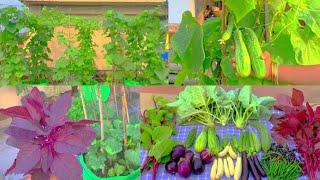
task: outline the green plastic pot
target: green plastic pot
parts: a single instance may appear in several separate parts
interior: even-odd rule
[[[134,171],[130,174],[126,176],[119,176],[104,178],[99,177],[94,174],[87,166],[84,161],[83,155],[82,155],[78,157],[83,170],[83,180],[134,180],[139,178],[141,173],[140,174],[140,169],[138,169]]]
[[[125,86],[142,86],[146,84],[137,81],[125,80],[124,83]]]
[[[97,90],[98,84],[94,85],[83,85],[82,88],[83,94],[85,101],[96,101],[97,99]],[[100,85],[101,91],[101,96],[103,102],[107,101],[111,91],[108,83],[104,83],[106,84]],[[127,86],[139,86],[143,85],[142,83],[135,81],[133,81],[125,80],[124,85]]]
[[[97,90],[98,84],[94,85],[83,85],[82,88],[83,94],[85,101],[90,101],[97,100]],[[103,102],[107,101],[110,94],[110,88],[108,84],[103,84],[105,85],[100,85],[101,94],[101,98]]]

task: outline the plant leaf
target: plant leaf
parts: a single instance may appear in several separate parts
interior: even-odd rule
[[[157,142],[154,146],[152,146],[151,150],[149,152],[149,156],[153,156],[158,161],[160,161],[162,157],[164,157],[169,154],[170,154],[175,144],[173,140],[169,139],[165,139],[165,140]]]

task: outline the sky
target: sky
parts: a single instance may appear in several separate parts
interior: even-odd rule
[[[24,6],[23,5],[19,0],[0,0],[0,8],[2,8],[9,5],[20,7]]]

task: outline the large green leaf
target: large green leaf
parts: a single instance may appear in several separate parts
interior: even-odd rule
[[[257,0],[226,0],[225,3],[229,10],[234,14],[236,18],[236,22],[239,22],[243,18],[250,12],[254,9],[255,9],[256,1]]]
[[[172,46],[173,50],[180,59],[179,60],[182,64],[183,68],[187,69],[191,72],[193,71],[197,71],[201,70],[202,66],[202,63],[205,57],[204,53],[203,44],[203,31],[201,26],[188,10],[187,11],[183,13],[182,18],[181,25],[180,23],[179,29],[173,37],[172,44]]]
[[[306,26],[304,29],[297,28],[297,29],[292,31],[291,34],[291,42],[294,49],[296,62],[299,64],[304,65],[311,65],[320,64],[320,58],[319,60],[320,54],[320,37],[313,33],[310,28]]]
[[[122,142],[119,141],[114,138],[110,137],[107,137],[105,140],[105,147],[104,147],[106,152],[110,155],[114,155],[122,151]]]
[[[161,141],[165,139],[169,139],[167,138],[171,137],[172,132],[172,128],[167,126],[157,126],[159,127],[155,127],[152,133],[152,139],[154,142]]]
[[[173,140],[169,139],[165,139],[165,140],[158,142],[153,146],[149,152],[149,156],[153,156],[158,161],[160,161],[162,157],[164,157],[170,154],[175,144],[175,142]]]
[[[140,164],[140,152],[138,147],[137,149],[133,150],[134,149],[130,149],[126,151],[125,152],[125,159],[131,163],[132,164],[136,166],[139,166]]]
[[[252,91],[252,87],[250,86],[243,86],[243,87],[240,91],[238,97],[238,99],[245,108],[249,106],[250,104]]]
[[[295,13],[297,13],[297,18],[304,21],[306,25],[310,27],[313,32],[319,36],[320,36],[320,1],[312,0],[291,0],[288,2],[294,9]]]
[[[152,144],[152,141],[151,136],[148,132],[144,131],[141,135],[141,143],[142,147],[146,150],[149,150]]]
[[[206,103],[205,90],[203,86],[187,86],[178,96],[178,98],[183,100],[188,103],[189,103],[195,107],[199,107],[205,105]]]
[[[292,65],[296,65],[295,56],[294,52],[293,47],[290,40],[290,36],[287,32],[283,32],[285,33],[282,33],[273,41],[267,44],[266,44],[262,47],[264,51],[266,51],[270,52],[273,61],[274,61],[280,64]]]

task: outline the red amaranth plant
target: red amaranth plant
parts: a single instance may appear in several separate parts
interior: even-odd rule
[[[289,97],[282,96],[282,98],[277,98],[282,100],[287,99],[292,99],[288,101],[280,101],[274,108],[281,110],[286,113],[282,118],[278,119],[278,123],[272,128],[275,133],[276,141],[283,141],[283,139],[287,140],[292,138],[302,159],[303,163],[304,172],[308,175],[311,180],[317,180],[317,174],[320,170],[320,106],[316,107],[315,112],[307,101],[306,105],[303,104],[304,100],[303,92],[293,88],[293,93],[291,98]]]
[[[28,96],[23,97],[21,101],[22,105],[12,107],[5,109],[0,109],[0,113],[12,117],[12,122],[5,132],[9,137],[6,143],[11,146],[18,148],[19,152],[11,167],[6,171],[6,175],[16,173],[30,174],[37,179],[50,179],[50,175],[54,175],[60,180],[74,179],[75,180],[81,179],[82,175],[82,169],[77,159],[77,155],[86,152],[91,143],[96,138],[96,132],[88,126],[97,121],[85,120],[74,122],[69,119],[66,114],[71,105],[72,96],[69,92],[61,96],[54,103],[46,103],[41,93],[37,88],[33,88]]]

